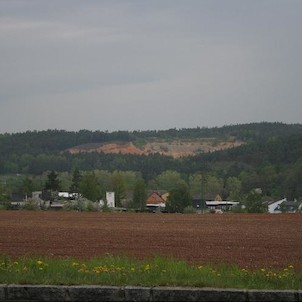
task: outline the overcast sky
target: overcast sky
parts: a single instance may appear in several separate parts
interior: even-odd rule
[[[77,131],[81,129],[108,131],[206,127],[265,121],[291,123],[302,123],[302,0],[124,0],[0,0],[0,133],[33,130],[60,129]]]

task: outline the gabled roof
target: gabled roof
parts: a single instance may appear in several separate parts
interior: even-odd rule
[[[20,202],[25,200],[26,199],[26,195],[24,193],[14,192],[12,193],[11,194],[11,201],[14,202]]]
[[[161,193],[161,198],[165,201],[163,202],[167,202],[168,198],[170,194],[169,192],[166,192],[162,194]]]
[[[286,201],[283,203],[285,206],[292,207],[299,207],[302,202],[302,201],[298,201],[294,200],[295,201]]]
[[[146,204],[160,204],[165,203],[164,199],[162,198],[158,192],[152,192],[147,199]]]

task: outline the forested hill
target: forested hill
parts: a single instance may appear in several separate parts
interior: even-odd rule
[[[302,124],[294,124],[272,123],[263,122],[259,123],[243,124],[210,128],[189,128],[162,130],[134,131],[118,131],[114,132],[81,130],[76,132],[61,130],[31,131],[20,133],[8,134],[10,133],[0,134],[0,156],[2,157],[12,153],[17,155],[26,154],[36,155],[42,153],[48,153],[59,152],[78,145],[96,143],[101,143],[118,141],[123,142],[135,142],[139,140],[143,140],[147,141],[154,138],[171,140],[172,139],[187,139],[214,138],[222,140],[230,137],[245,142],[263,142],[270,139],[302,134]]]
[[[82,170],[88,170],[99,169],[112,171],[117,170],[129,170],[141,172],[144,177],[153,176],[166,170],[173,170],[188,174],[206,170],[217,170],[230,174],[238,173],[247,166],[272,165],[290,165],[302,158],[302,124],[268,123],[259,123],[225,126],[225,127],[159,130],[141,131],[118,131],[114,132],[81,130],[77,132],[72,132],[61,130],[33,131],[11,134],[0,134],[0,174],[18,173],[39,174],[49,170],[64,171],[71,171],[76,167]],[[109,154],[93,152],[88,153],[71,154],[65,150],[79,145],[114,142],[130,142],[138,146],[153,140],[170,141],[181,140],[183,145],[187,141],[214,139],[218,142],[229,141],[238,141],[242,143],[239,147],[208,153],[202,152],[198,155],[175,159],[171,157],[157,154],[140,155],[136,154]]]

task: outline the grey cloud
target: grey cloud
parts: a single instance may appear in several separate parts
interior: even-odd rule
[[[302,111],[301,93],[302,63],[301,57],[302,49],[301,35],[302,27],[300,20],[302,5],[301,1],[240,1],[193,0],[153,1],[129,0],[117,1],[37,1],[33,0],[23,1],[10,0],[0,2],[0,107],[0,132],[31,129],[62,128],[77,130],[82,128],[115,130],[120,129],[160,129],[170,127],[212,126],[266,120],[270,121],[301,122],[297,112]],[[42,119],[37,117],[47,115],[56,118]],[[72,114],[66,115],[67,110],[71,110]]]

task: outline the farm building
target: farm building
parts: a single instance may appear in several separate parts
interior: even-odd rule
[[[239,202],[233,201],[218,201],[214,200],[216,201],[207,201],[205,202],[207,209],[218,212],[226,212],[230,211],[233,206],[235,206],[239,205]]]
[[[298,201],[296,200],[292,201],[288,201],[287,198],[285,198],[278,201],[275,201],[267,202],[268,208],[268,212],[271,213],[280,213],[284,212],[291,213],[296,213],[302,211],[302,201]]]
[[[146,208],[154,212],[161,211],[161,209],[165,208],[167,199],[169,195],[169,193],[165,191],[163,193],[155,191],[151,192],[153,193],[150,193],[146,201]]]

